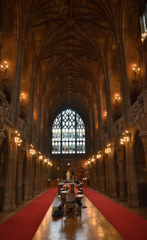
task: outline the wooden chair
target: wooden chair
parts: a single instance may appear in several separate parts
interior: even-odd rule
[[[76,198],[75,194],[71,193],[67,193],[66,196],[66,204],[65,202],[66,206],[65,204],[66,208],[66,214],[68,210],[73,211],[75,211],[76,214]]]

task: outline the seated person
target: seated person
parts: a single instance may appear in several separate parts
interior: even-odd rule
[[[71,183],[67,183],[69,182],[67,180],[63,186],[64,191],[65,190],[70,188]]]
[[[86,208],[88,207],[84,206],[83,205],[79,199],[77,198],[76,197],[76,202],[80,208],[83,207],[81,208]],[[79,191],[77,187],[77,185],[78,184],[74,183],[74,190],[76,193],[77,194],[78,194],[78,190]]]
[[[76,195],[77,195],[77,193],[75,189],[73,182],[70,186],[70,190],[69,188],[68,193],[72,193]],[[66,215],[66,203],[64,206],[64,215]],[[77,206],[76,208],[76,215],[80,215],[79,214],[77,211]]]
[[[77,188],[81,187],[80,186],[80,184],[79,180],[75,180],[74,183],[75,183]]]

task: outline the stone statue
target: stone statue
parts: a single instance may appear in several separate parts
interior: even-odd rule
[[[66,179],[69,180],[70,178],[70,174],[69,169],[66,174]]]

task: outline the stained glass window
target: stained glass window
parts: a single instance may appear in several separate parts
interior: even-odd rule
[[[73,154],[77,153],[79,154],[83,154],[86,152],[85,139],[85,126],[83,121],[79,115],[70,109],[66,110],[61,112],[54,121],[52,128],[52,154]]]

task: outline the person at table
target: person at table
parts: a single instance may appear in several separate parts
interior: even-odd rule
[[[70,188],[71,183],[67,183],[69,182],[67,180],[63,186],[64,191],[65,190]]]
[[[70,189],[66,192],[75,194],[76,197],[77,193],[75,190],[75,188],[73,182],[70,186]],[[64,215],[66,215],[66,206],[64,204]],[[77,210],[77,206],[76,208],[76,215],[80,215],[79,214]]]
[[[87,208],[87,206],[83,206],[82,202],[78,199],[80,198],[76,198],[76,203],[78,204],[79,208]],[[75,183],[71,185],[74,185],[74,191],[76,194],[77,195],[79,190],[78,189],[76,186],[78,185]],[[69,190],[70,190],[70,189],[69,188]]]
[[[74,183],[78,184],[76,185],[78,189],[80,186],[80,181],[79,181],[77,176],[76,175]]]

